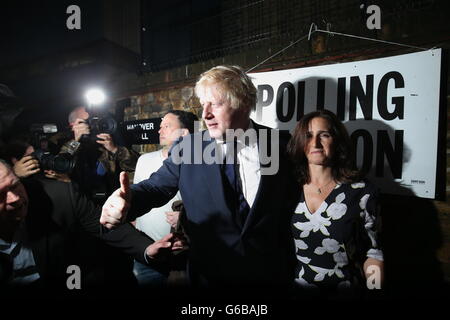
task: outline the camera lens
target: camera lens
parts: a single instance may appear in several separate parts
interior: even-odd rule
[[[111,117],[108,116],[104,117],[99,117],[95,116],[93,117],[88,119],[87,122],[89,125],[90,131],[90,135],[92,140],[97,140],[96,135],[101,133],[114,134],[117,128],[117,123],[115,119]]]
[[[75,165],[75,161],[74,160],[70,155],[71,154],[59,154],[61,155],[56,155],[52,160],[52,165],[54,169],[53,170],[60,173],[67,173],[71,172]]]
[[[98,122],[98,130],[102,133],[113,134],[116,130],[117,125],[116,120],[110,117],[106,117],[104,118],[100,118]]]
[[[71,155],[66,153],[57,155],[50,154],[49,152],[45,152],[42,150],[37,150],[32,154],[39,162],[40,167],[44,170],[51,170],[55,171],[59,173],[70,173],[73,169],[75,165],[75,159],[71,157]]]

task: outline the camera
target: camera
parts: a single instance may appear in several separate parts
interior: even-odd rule
[[[39,149],[31,154],[34,158],[38,160],[41,170],[51,170],[55,171],[59,173],[70,173],[73,169],[75,165],[76,161],[69,153],[65,153],[54,155],[49,152]]]
[[[48,150],[43,149],[42,141],[47,140],[52,135],[58,132],[56,124],[46,124],[36,123],[31,125],[30,131],[32,135],[33,139],[33,143],[32,143],[35,148],[35,152],[31,154],[39,163],[41,170],[51,170],[55,171],[59,173],[69,173],[73,170],[76,161],[71,154],[67,153],[60,154],[54,155]]]
[[[95,142],[100,139],[96,137],[98,134],[103,133],[109,134],[111,135],[115,133],[117,129],[117,122],[113,117],[109,116],[92,116],[87,119],[85,123],[89,126],[90,134],[88,135],[82,135],[80,142]]]
[[[101,133],[114,134],[117,128],[117,123],[115,119],[109,116],[102,117],[94,116],[89,118],[86,122],[89,126],[90,130],[92,136],[96,136],[96,135]]]

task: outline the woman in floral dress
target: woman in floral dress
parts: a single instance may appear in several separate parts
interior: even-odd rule
[[[308,113],[298,122],[289,146],[290,155],[294,163],[299,183],[300,199],[292,219],[291,225],[295,243],[297,260],[296,273],[296,283],[302,288],[313,289],[327,296],[339,296],[343,293],[357,294],[362,287],[380,288],[383,274],[383,256],[377,238],[377,189],[369,182],[361,179],[353,164],[350,140],[346,129],[333,113],[325,110]]]

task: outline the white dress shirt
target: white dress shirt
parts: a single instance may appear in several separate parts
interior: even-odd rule
[[[237,159],[239,166],[239,173],[242,184],[242,188],[243,194],[249,205],[251,208],[255,200],[261,178],[261,174],[259,154],[258,143],[255,135],[248,135],[248,131],[233,136],[237,139]],[[217,144],[222,148],[222,153],[225,155],[230,144],[226,143],[224,140],[216,139]],[[253,129],[252,121],[250,122],[249,129]]]

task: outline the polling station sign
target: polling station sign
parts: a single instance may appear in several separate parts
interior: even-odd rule
[[[258,101],[256,109],[251,115],[252,119],[259,123],[275,128],[292,131],[300,118],[306,113],[320,109],[327,109],[335,113],[345,123],[357,152],[356,161],[358,167],[368,173],[368,177],[380,187],[383,192],[394,194],[408,194],[426,198],[435,198],[438,148],[442,49],[435,49],[421,52],[370,60],[329,65],[250,74],[257,89]]]

